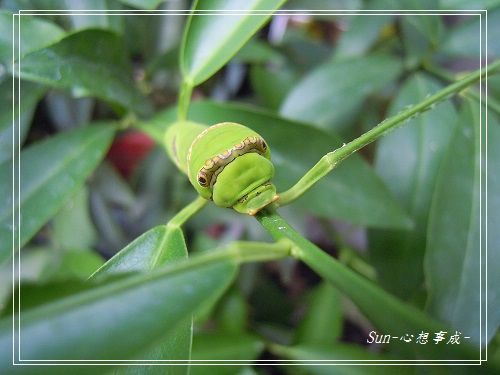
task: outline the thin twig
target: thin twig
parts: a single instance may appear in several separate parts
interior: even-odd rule
[[[311,168],[297,183],[288,190],[280,194],[279,206],[282,206],[290,203],[299,197],[323,177],[340,164],[346,158],[363,147],[373,142],[382,136],[402,125],[407,121],[431,109],[437,104],[453,95],[458,93],[487,75],[492,75],[500,72],[500,59],[486,67],[476,71],[459,81],[448,86],[415,105],[400,112],[394,116],[388,118],[367,132],[352,141],[333,151],[323,156],[316,165]]]

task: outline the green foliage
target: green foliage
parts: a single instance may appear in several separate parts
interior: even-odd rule
[[[408,125],[383,138],[380,142],[375,159],[375,167],[386,183],[410,215],[415,224],[414,228],[409,231],[396,232],[391,235],[381,232],[372,232],[372,254],[382,282],[387,288],[396,294],[408,298],[420,287],[423,281],[422,261],[424,256],[428,216],[439,166],[453,133],[456,122],[456,115],[451,103],[443,103],[430,112],[426,113],[411,121]],[[390,111],[394,113],[425,98],[429,92],[436,91],[439,87],[435,81],[425,76],[417,75],[405,83],[394,101]],[[432,126],[435,124],[445,124],[448,126]],[[404,283],[396,281],[404,279]]]
[[[132,7],[139,9],[148,9],[152,10],[158,8],[158,6],[165,0],[120,0],[120,2],[121,2]]]
[[[341,336],[343,320],[340,293],[328,283],[323,283],[314,289],[307,297],[307,311],[301,323],[297,328],[295,342],[301,344],[307,344],[328,346],[334,345]]]
[[[29,129],[34,111],[37,103],[46,92],[46,88],[40,85],[23,81],[21,87],[20,92],[23,97],[23,100],[20,105],[20,113],[17,125],[13,119],[13,105],[12,107],[13,97],[19,94],[18,88],[12,89],[12,83],[10,79],[5,78],[0,84],[1,93],[0,102],[0,162],[6,161],[12,158],[13,150],[18,150],[19,146],[25,139]]]
[[[364,350],[358,346],[346,344],[338,344],[331,346],[299,346],[287,347],[276,345],[271,346],[271,351],[283,358],[300,361],[298,367],[302,368],[304,373],[316,375],[331,374],[331,367],[320,361],[328,358],[332,361],[341,360],[348,358],[353,362],[362,361],[377,361],[390,360],[391,358],[378,353],[374,353]],[[339,370],[335,372],[344,375],[367,374],[400,374],[400,369],[390,366],[366,366],[368,368],[364,369],[365,366],[343,366],[338,366]],[[295,366],[290,366],[290,373],[294,373]],[[411,368],[407,373],[410,374],[414,372]]]
[[[200,361],[217,359],[222,360],[253,360],[261,353],[264,348],[263,342],[258,338],[248,334],[230,334],[225,333],[221,334],[204,334],[195,336],[194,341],[192,355],[192,359]],[[240,366],[221,366],[217,367],[217,374],[233,374],[244,366],[243,364]],[[191,370],[192,374],[211,374],[215,370],[209,366],[193,366]]]
[[[452,33],[451,32],[443,42],[443,48],[442,53],[454,56],[463,56],[467,57],[478,56],[481,48],[477,42],[477,34],[480,27],[486,28],[481,24],[481,20],[477,16],[472,19],[465,21],[455,26]],[[497,43],[494,43],[492,39],[492,35],[497,35],[499,31],[498,21],[500,18],[500,11],[497,1],[496,7],[492,9],[488,16],[488,55],[494,57],[498,57],[500,51]],[[474,33],[476,33],[475,39],[474,37]]]
[[[278,8],[285,0],[280,0],[262,1],[264,0],[243,1],[237,0],[229,2],[217,0],[208,0],[204,1],[196,1],[193,9],[199,11],[210,10],[228,11],[236,14],[232,16],[209,15],[201,17],[191,17],[186,27],[180,57],[180,64],[184,79],[192,85],[198,85],[207,79],[229,61],[232,57],[264,23],[269,20],[271,14],[248,16],[242,12],[247,11],[272,10]]]
[[[91,220],[88,204],[89,196],[88,190],[84,187],[72,197],[68,199],[58,213],[52,219],[53,236],[54,240],[60,248],[69,250],[88,249],[93,248],[97,234],[95,229]],[[79,235],[75,236],[73,232],[73,228],[79,228]]]
[[[494,147],[491,147],[494,141],[500,139],[500,134],[499,129],[500,119],[498,114],[493,115],[489,114],[493,126],[489,129],[487,143],[488,173],[486,179],[486,188],[488,192],[495,191],[499,188],[500,182],[497,171],[500,170],[500,159],[499,150]],[[500,301],[500,292],[496,286],[500,281],[500,275],[497,273],[493,273],[486,283],[486,288],[489,297],[489,301],[486,308],[493,324],[489,329],[488,335],[492,332],[494,336],[498,331],[500,316],[497,306]],[[482,212],[485,212],[485,218],[488,223],[488,228],[496,228],[500,222],[500,217],[499,213],[500,201],[498,195],[488,196],[488,204],[486,205],[482,201]],[[500,243],[500,232],[493,230],[488,230],[485,235],[488,246],[495,250]],[[488,265],[488,270],[494,269],[500,262],[500,257],[497,251],[488,251],[486,258]],[[485,261],[482,265],[484,273]],[[484,133],[482,140],[486,140]]]
[[[16,238],[22,246],[51,218],[71,195],[83,184],[85,180],[102,159],[111,141],[115,128],[111,123],[105,123],[62,133],[56,136],[32,145],[21,152],[18,168],[20,169],[20,179],[22,183],[18,200],[14,201],[11,193],[13,188],[10,184],[2,184],[2,195],[10,198],[3,201],[0,211],[1,228],[0,233],[1,244],[0,253],[0,260],[3,261],[8,258],[12,249],[11,241],[13,228],[9,229],[18,209],[31,213],[27,215],[22,215],[19,219],[22,229],[20,238]],[[0,174],[2,181],[8,181],[12,173],[12,164],[5,161],[0,167]]]
[[[124,49],[121,45],[122,41],[118,36],[108,31],[87,29],[67,36],[60,41],[46,48],[31,52],[22,59],[22,77],[27,80],[38,82],[57,88],[71,89],[76,96],[94,96],[129,109],[144,112],[147,105],[134,86],[131,75],[132,71],[130,64],[126,57]],[[95,79],[101,77],[100,81]]]
[[[156,344],[180,323],[205,300],[225,288],[234,276],[236,265],[231,259],[216,259],[185,263],[181,266],[164,268],[156,272],[140,274],[116,280],[104,280],[89,289],[81,290],[51,302],[23,311],[23,327],[21,335],[25,355],[32,359],[57,358],[100,359],[119,359],[141,353],[149,347]],[[2,363],[8,363],[10,354],[9,346],[11,325],[5,320],[0,328],[0,347],[2,347]],[[55,337],[47,343],[46,335]],[[193,281],[197,286],[187,288]],[[134,334],[132,339],[130,335],[131,329]],[[64,331],[63,335],[56,334]]]
[[[95,272],[92,277],[97,278],[115,274],[119,274],[136,271],[148,271],[168,263],[187,259],[188,255],[187,249],[182,231],[178,227],[168,228],[164,226],[152,229],[131,243],[116,256]],[[153,347],[148,351],[141,352],[140,359],[155,360],[185,360],[190,358],[192,338],[192,316],[186,313],[187,317],[170,329],[169,339]],[[140,366],[128,368],[120,368],[117,373],[163,373],[163,369],[152,366]],[[187,372],[187,366],[176,366],[169,370],[169,374],[183,374]],[[154,254],[148,254],[147,251],[154,251]]]
[[[429,285],[429,309],[444,320],[450,321],[461,331],[473,331],[472,326],[476,325],[481,309],[488,308],[477,292],[477,286],[480,282],[480,273],[485,271],[480,265],[479,251],[480,229],[478,225],[480,214],[480,194],[485,194],[480,189],[480,176],[486,172],[481,164],[480,141],[480,129],[473,125],[479,122],[480,113],[476,100],[470,100],[464,104],[453,140],[451,141],[439,173],[436,189],[433,198],[429,223],[426,259],[426,267]],[[498,140],[497,119],[495,114],[491,113],[492,129],[488,135],[490,143]],[[490,340],[497,329],[493,325],[482,338],[481,345]],[[496,297],[496,289],[490,282],[484,292]],[[494,255],[488,259],[488,267],[495,267],[499,260]],[[496,153],[488,155],[488,161],[495,164],[498,159]],[[489,219],[493,223],[498,221],[498,212],[492,212]],[[472,338],[479,343],[480,337],[476,331]],[[441,272],[443,268],[447,269],[446,273]],[[456,206],[458,200],[463,203]]]
[[[368,55],[362,58],[356,57],[329,61],[306,75],[289,93],[281,107],[280,112],[283,116],[315,124],[327,129],[341,130],[350,125],[359,111],[365,98],[370,94],[379,91],[399,76],[401,69],[401,62],[397,59],[387,55]],[[329,85],[324,82],[335,82],[335,85]],[[335,102],[335,106],[330,104]]]
[[[178,228],[174,229],[167,228],[166,226],[160,226],[150,230],[139,237],[122,250],[95,273],[93,276],[97,277],[103,274],[108,274],[148,270],[152,269],[163,263],[158,261],[163,254],[173,258],[175,257],[175,252],[180,252],[176,256],[182,258],[182,254],[185,250],[185,245],[182,233]]]
[[[12,63],[12,52],[14,47],[15,55],[15,60],[26,55],[28,53],[42,48],[61,39],[64,35],[64,31],[55,24],[42,18],[26,17],[22,17],[20,21],[14,22],[11,12],[3,10],[0,13],[0,62],[8,69]],[[20,34],[13,35],[13,29],[17,28],[21,31]]]
[[[500,116],[498,26],[500,1],[435,0],[398,2],[389,0],[363,1],[240,0],[166,1],[151,0],[61,1],[3,0],[0,4],[0,193],[4,198],[0,205],[0,373],[214,374],[356,374],[401,373],[398,366],[358,366],[359,362],[374,364],[424,360],[477,361],[489,351],[487,364],[461,367],[460,373],[499,373],[500,280],[499,257],[500,192]],[[279,199],[251,217],[218,207],[197,194],[175,159],[174,140],[181,135],[196,136],[188,127],[176,129],[187,121],[209,126],[222,122],[240,123],[261,135],[270,149]],[[484,15],[396,14],[377,15],[363,10],[488,9],[488,39]],[[11,366],[20,349],[22,359],[44,361],[71,360],[78,366]],[[336,9],[335,14],[272,14],[279,9]],[[459,368],[406,366],[407,372],[446,374]],[[18,9],[66,9],[74,12],[12,16]],[[372,332],[392,336],[390,344],[371,344],[366,340]],[[228,131],[203,151],[210,152],[235,134]],[[456,330],[462,335],[459,346],[445,343]],[[191,162],[190,142],[182,145],[186,165]],[[416,343],[417,334],[429,332],[427,345]],[[446,331],[446,341],[436,344],[433,339],[440,330]],[[261,367],[254,366],[261,359],[276,361]],[[407,334],[414,335],[410,344],[399,338]],[[341,13],[339,9],[362,10],[356,14]],[[82,360],[100,361],[89,369]],[[193,13],[168,11],[192,7]],[[224,191],[236,191],[229,182]],[[284,360],[300,361],[296,367]]]

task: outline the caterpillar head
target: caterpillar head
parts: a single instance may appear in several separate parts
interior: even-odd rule
[[[226,122],[211,126],[198,135],[189,148],[188,157],[188,174],[191,182],[198,192],[207,199],[213,200],[216,205],[223,207],[233,207],[236,211],[253,215],[264,207],[278,199],[275,186],[270,182],[274,175],[274,167],[270,160],[270,149],[262,137],[250,129],[240,124]]]

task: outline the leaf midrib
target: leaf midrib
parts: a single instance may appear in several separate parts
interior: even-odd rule
[[[222,252],[213,256],[201,256],[197,258],[189,260],[185,259],[178,263],[177,262],[163,268],[159,271],[153,272],[149,274],[140,274],[135,276],[131,276],[126,279],[98,286],[50,303],[34,309],[26,314],[33,315],[26,319],[46,316],[53,312],[58,312],[61,308],[74,309],[75,307],[88,305],[90,302],[97,301],[109,295],[117,295],[140,287],[149,282],[158,282],[163,278],[175,277],[176,275],[193,271],[199,268],[203,268],[206,266],[227,264],[225,266],[236,265],[236,260],[229,255]]]

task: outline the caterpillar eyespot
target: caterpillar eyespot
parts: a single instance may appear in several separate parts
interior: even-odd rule
[[[165,143],[170,157],[174,160],[181,171],[187,174],[192,185],[202,197],[213,200],[216,205],[223,207],[232,207],[237,211],[253,215],[261,209],[277,199],[276,188],[270,181],[274,175],[274,169],[271,159],[270,149],[264,139],[257,133],[249,128],[237,123],[226,122],[207,127],[197,123],[187,121],[173,124],[166,133]]]
[[[204,187],[208,185],[207,182],[206,178],[202,177],[204,176],[199,176],[198,179],[199,184]]]

